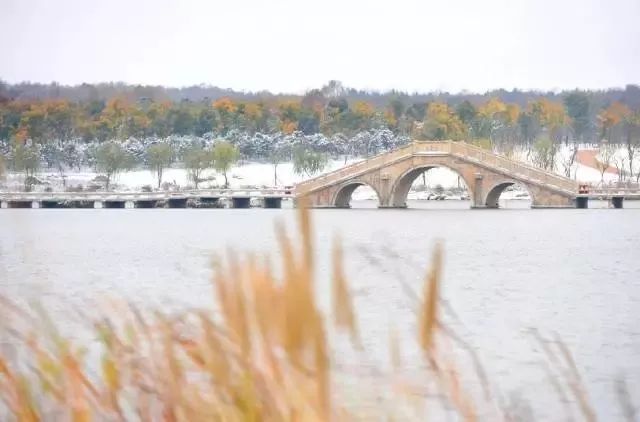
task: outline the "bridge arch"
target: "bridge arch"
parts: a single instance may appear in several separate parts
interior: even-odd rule
[[[499,208],[499,199],[501,195],[505,190],[507,188],[514,185],[518,185],[524,188],[527,192],[530,198],[532,206],[534,204],[535,200],[532,190],[527,184],[519,182],[515,180],[503,180],[497,183],[496,183],[489,189],[488,189],[484,204],[487,208]]]
[[[332,203],[334,207],[339,208],[349,208],[352,194],[358,187],[365,186],[371,188],[375,193],[377,197],[378,206],[382,205],[381,195],[377,188],[371,184],[368,183],[361,180],[351,180],[338,187],[332,199]]]
[[[466,178],[462,172],[453,167],[440,164],[432,164],[428,165],[422,165],[414,167],[403,173],[398,177],[393,185],[391,192],[390,205],[393,207],[406,207],[406,202],[409,191],[413,183],[422,173],[434,168],[445,168],[453,172],[462,179],[467,189],[472,204],[475,204],[473,184]]]

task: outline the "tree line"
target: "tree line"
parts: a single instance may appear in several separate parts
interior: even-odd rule
[[[243,93],[212,87],[171,88],[117,84],[80,85],[71,87],[58,85],[26,84],[9,85],[0,81],[0,139],[32,139],[37,142],[78,138],[86,141],[155,136],[164,137],[172,134],[201,136],[211,132],[225,134],[232,130],[267,133],[300,131],[306,134],[322,133],[327,136],[339,133],[349,136],[363,130],[385,127],[401,135],[417,137],[452,136],[471,138],[511,138],[516,141],[529,142],[543,129],[584,142],[595,142],[615,134],[607,132],[616,121],[608,118],[616,114],[623,117],[640,109],[640,87],[635,85],[604,91],[585,91],[547,92],[498,90],[484,94],[449,93],[411,94],[392,91],[387,93],[365,92],[343,87],[340,82],[332,81],[320,88],[311,90],[302,95],[276,95],[268,93]],[[503,126],[512,129],[507,133]],[[562,133],[566,128],[571,133]]]
[[[634,85],[606,91],[574,91],[548,93],[499,90],[482,95],[461,93],[408,94],[399,92],[369,93],[346,88],[335,80],[320,88],[311,90],[303,95],[276,95],[268,93],[242,93],[210,87],[195,87],[178,89],[117,84],[82,85],[74,87],[28,84],[9,85],[0,82],[0,151],[10,163],[28,161],[29,155],[38,155],[50,167],[96,164],[96,159],[86,152],[108,142],[134,149],[133,154],[146,161],[148,147],[158,142],[183,137],[203,146],[213,139],[221,139],[235,147],[240,157],[276,160],[292,159],[294,147],[300,149],[303,145],[310,153],[365,156],[398,146],[412,139],[441,139],[466,140],[507,155],[522,146],[533,150],[532,161],[544,168],[556,170],[561,166],[568,177],[579,145],[585,143],[624,147],[628,153],[623,162],[616,162],[626,177],[638,177],[636,152],[640,147],[640,88]],[[186,145],[172,145],[174,155],[184,162]],[[558,164],[558,150],[565,145],[573,151]]]

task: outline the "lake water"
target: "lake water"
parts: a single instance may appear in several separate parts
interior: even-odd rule
[[[415,332],[413,304],[402,283],[419,290],[435,240],[442,239],[445,252],[443,297],[455,310],[460,321],[453,323],[459,334],[472,344],[505,397],[518,393],[532,404],[536,417],[555,419],[560,416],[548,413],[556,399],[543,368],[544,356],[529,330],[534,327],[547,336],[559,335],[572,351],[597,412],[604,421],[620,418],[618,401],[614,391],[616,380],[626,379],[637,406],[640,398],[640,203],[625,203],[625,209],[549,210],[512,209],[496,210],[470,210],[464,201],[427,201],[406,210],[357,209],[312,211],[318,259],[318,288],[323,304],[328,300],[331,243],[335,234],[343,238],[347,274],[355,295],[365,346],[373,362],[386,360],[389,325],[393,325],[408,343]],[[154,210],[0,210],[0,293],[20,302],[41,301],[53,315],[64,321],[73,307],[83,307],[104,297],[121,297],[146,307],[208,306],[212,301],[209,260],[214,253],[223,253],[227,249],[277,253],[273,224],[280,220],[293,231],[296,223],[295,210],[158,209]],[[355,204],[369,208],[376,205],[370,200]],[[516,201],[508,207],[517,208],[523,201]]]

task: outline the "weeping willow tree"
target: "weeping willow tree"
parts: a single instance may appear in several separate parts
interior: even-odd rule
[[[187,171],[188,177],[194,184],[196,189],[198,189],[198,185],[201,180],[201,174],[207,169],[212,167],[213,163],[213,158],[210,151],[202,148],[200,145],[194,144],[185,151],[183,158],[183,163]]]
[[[131,169],[134,164],[134,157],[126,151],[121,145],[115,142],[106,142],[99,147],[96,152],[96,168],[99,172],[103,173],[106,178],[106,190],[109,189],[111,181],[119,174],[124,171]]]
[[[5,169],[5,161],[3,156],[1,154],[0,157],[0,180],[2,180],[4,179],[6,170]]]
[[[158,143],[160,144],[155,144],[149,147],[147,151],[147,161],[151,171],[156,174],[158,190],[161,186],[164,169],[170,166],[173,160],[174,153],[170,144],[166,143]]]
[[[328,165],[328,160],[326,155],[320,152],[318,152],[306,147],[299,147],[293,150],[293,160],[294,172],[298,175],[303,175],[309,177],[321,172]]]
[[[540,138],[533,144],[533,163],[537,166],[543,169],[552,171],[555,169],[556,165],[557,145],[549,138]]]
[[[213,156],[213,166],[215,170],[223,174],[225,182],[225,188],[229,188],[228,178],[227,174],[232,165],[238,160],[240,154],[237,148],[229,142],[218,142],[214,147],[212,152]]]
[[[24,172],[25,176],[24,183],[24,187],[25,191],[30,190],[35,181],[35,175],[40,167],[40,147],[36,144],[29,144],[18,143],[13,150],[13,166],[14,170]]]
[[[273,165],[274,177],[274,187],[278,185],[278,177],[277,168],[280,163],[288,160],[290,156],[290,149],[283,147],[275,147],[269,156],[269,162]]]

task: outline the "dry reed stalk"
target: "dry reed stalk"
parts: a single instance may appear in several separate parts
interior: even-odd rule
[[[574,359],[565,343],[556,335],[553,341],[548,340],[541,336],[537,330],[532,330],[534,337],[542,347],[548,359],[550,364],[549,368],[554,368],[549,371],[552,384],[567,403],[568,399],[560,383],[555,381],[554,378],[564,378],[566,385],[573,396],[578,408],[578,409],[585,421],[591,422],[597,420],[595,413],[590,404],[584,384]],[[559,375],[552,374],[554,369]],[[557,351],[553,350],[554,345]]]
[[[622,409],[625,420],[629,422],[633,422],[637,420],[636,415],[637,417],[638,412],[634,405],[625,378],[621,378],[616,381],[615,391]]]
[[[432,268],[428,273],[425,282],[423,290],[422,305],[419,311],[419,342],[424,352],[428,354],[432,353],[434,345],[434,337],[436,330],[437,322],[437,314],[439,298],[439,286],[441,274],[441,264],[442,254],[440,245],[437,244],[434,250]]]

